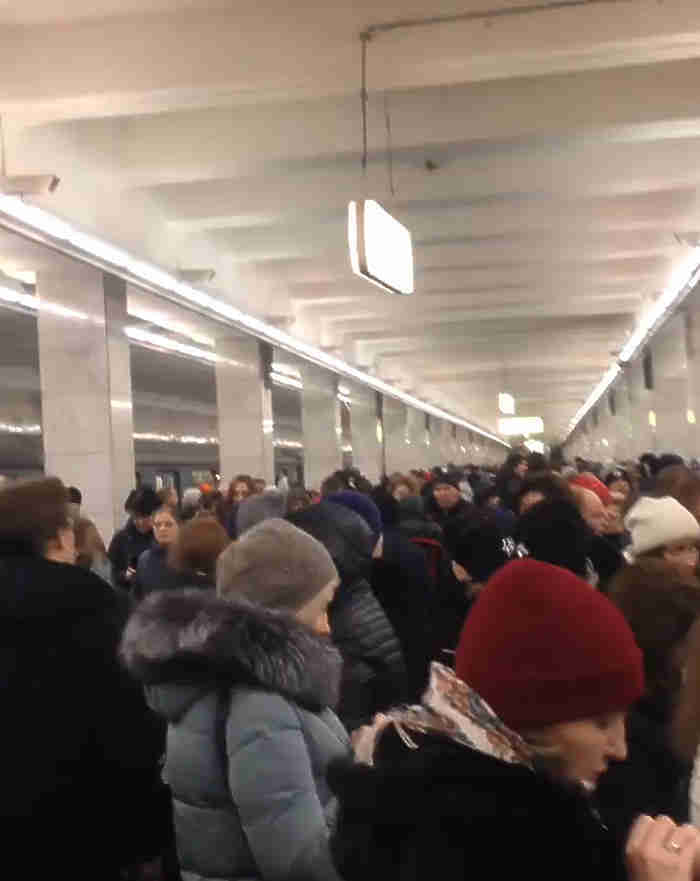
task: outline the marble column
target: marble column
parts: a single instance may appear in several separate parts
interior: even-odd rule
[[[658,451],[659,447],[656,428],[652,423],[656,413],[656,399],[655,392],[646,388],[644,381],[644,374],[641,357],[628,364],[624,369],[629,391],[632,430],[636,448],[636,456],[648,451]]]
[[[76,485],[83,493],[83,512],[95,522],[106,544],[124,519],[123,503],[135,483],[132,394],[128,340],[124,333],[127,316],[126,282],[86,265],[70,263],[60,270],[37,274],[37,291],[40,301],[38,326],[45,473],[58,476],[68,485]]]
[[[407,408],[405,404],[395,399],[384,397],[384,435],[386,454],[386,466],[388,475],[397,472],[406,473],[414,466],[411,456],[412,446],[406,441],[410,439],[407,432]]]
[[[377,483],[381,477],[383,465],[383,448],[377,428],[378,422],[376,392],[368,387],[343,381],[351,389],[351,425],[353,456],[353,465],[369,480],[373,483]]]
[[[700,457],[700,306],[692,303],[685,312],[686,332],[686,348],[688,367],[688,412],[686,416],[688,423],[688,439],[689,455],[693,458]]]
[[[674,452],[686,457],[692,455],[687,414],[689,406],[688,369],[686,349],[686,334],[685,315],[681,312],[671,317],[651,341],[651,348],[653,355],[654,389],[655,393],[658,445],[660,452]]]
[[[269,484],[274,483],[274,454],[273,441],[274,425],[267,362],[271,359],[265,357],[265,344],[250,336],[228,335],[216,340],[216,375],[220,462],[221,474],[225,485],[238,474],[247,474],[255,478],[264,478]]]
[[[340,406],[337,395],[337,377],[328,371],[309,363],[304,363],[300,368],[304,386],[302,394],[302,418],[304,442],[305,481],[308,488],[320,489],[322,481],[342,466]]]

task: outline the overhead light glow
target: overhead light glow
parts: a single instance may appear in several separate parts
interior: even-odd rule
[[[648,422],[650,427],[655,428],[657,427],[657,419],[655,411],[650,410],[648,414]]]
[[[188,435],[163,434],[154,432],[135,433],[133,435],[133,440],[170,443],[190,444],[199,445],[218,445],[220,440],[216,437],[207,437]]]
[[[272,362],[271,368],[273,372],[297,379],[301,379],[301,373],[299,369],[291,365],[280,362]]]
[[[506,448],[511,446],[502,438],[407,393],[302,340],[296,338],[274,326],[258,319],[215,297],[203,292],[150,264],[139,260],[128,253],[97,238],[80,232],[72,226],[40,208],[15,197],[0,194],[0,212],[13,221],[11,228],[49,243],[61,251],[87,260],[107,271],[114,272],[137,284],[162,290],[185,303],[191,304],[252,334],[340,375],[347,377],[412,407],[476,433]]]
[[[688,408],[687,413],[687,420],[689,424],[694,425],[696,424],[696,416],[694,410]]]
[[[155,312],[136,306],[130,306],[128,312],[131,317],[136,318],[145,322],[156,325],[161,328],[188,338],[202,345],[213,347],[216,344],[214,339],[190,328],[190,327],[159,312]]]
[[[41,425],[37,424],[25,424],[27,425],[4,423],[0,422],[0,433],[4,433],[26,435],[38,435],[42,433]]]
[[[619,364],[625,364],[634,359],[648,338],[658,327],[665,316],[680,304],[700,280],[700,247],[693,247],[681,263],[676,267],[666,288],[646,312],[632,334],[626,342],[618,357]],[[569,424],[569,435],[573,432],[582,418],[601,396],[613,380],[609,381],[603,390],[582,414],[582,407]],[[596,389],[602,385],[613,369],[617,368],[616,376],[620,366],[616,363],[610,367]]]
[[[511,416],[515,414],[515,401],[513,396],[507,393],[499,393],[498,399],[499,401],[499,409],[502,414]]]
[[[535,439],[530,439],[525,442],[524,446],[532,453],[543,454],[545,453],[545,446],[543,442],[539,440]]]
[[[216,354],[212,352],[185,344],[179,342],[163,335],[154,333],[135,327],[126,327],[125,332],[128,338],[131,340],[195,358],[215,363],[220,360]]]
[[[509,436],[520,435],[539,434],[544,432],[544,424],[542,418],[538,417],[507,417],[499,419],[499,431],[504,435]]]
[[[274,384],[299,390],[303,390],[303,382],[299,379],[280,373],[272,372],[270,375],[270,379]]]
[[[28,309],[34,310],[38,310],[39,306],[39,302],[38,297],[30,295],[23,291],[19,285],[17,289],[8,286],[3,282],[0,286],[0,301],[21,306]]]
[[[621,366],[615,362],[608,370],[590,394],[584,403],[579,409],[569,424],[569,435],[581,420],[598,401],[602,397],[621,371]]]
[[[410,232],[374,200],[362,200],[357,202],[350,202],[348,213],[348,234],[351,265],[354,273],[388,292],[407,295],[414,293],[414,267],[412,241]]]
[[[283,439],[277,439],[273,441],[273,446],[278,448],[291,449],[303,449],[304,447],[303,443],[296,441],[289,440]]]

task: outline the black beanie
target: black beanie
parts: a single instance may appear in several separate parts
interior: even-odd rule
[[[486,582],[491,576],[495,572],[510,559],[509,546],[512,542],[504,537],[502,531],[495,522],[488,520],[483,520],[467,527],[458,534],[454,547],[454,560],[465,569],[476,583]]]
[[[587,559],[590,540],[590,531],[574,504],[563,500],[547,500],[535,505],[519,518],[516,528],[515,540],[524,546],[532,558],[564,568],[584,578],[587,574]]]
[[[131,512],[137,516],[149,517],[163,505],[155,491],[150,487],[146,486],[139,489],[131,502]]]

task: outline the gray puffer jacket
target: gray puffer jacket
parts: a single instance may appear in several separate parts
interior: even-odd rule
[[[165,775],[173,793],[178,852],[184,877],[216,879],[265,879],[271,881],[338,881],[326,846],[336,806],[325,779],[328,763],[351,753],[346,732],[332,710],[338,698],[342,662],[336,649],[291,617],[245,603],[235,604],[218,599],[213,592],[184,591],[152,594],[135,610],[124,635],[122,654],[130,671],[148,686],[150,704],[169,721]]]

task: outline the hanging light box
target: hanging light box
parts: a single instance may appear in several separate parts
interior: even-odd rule
[[[409,230],[398,221],[374,200],[350,201],[348,215],[348,235],[351,265],[354,273],[388,292],[403,295],[414,294],[414,266],[412,240]]]

